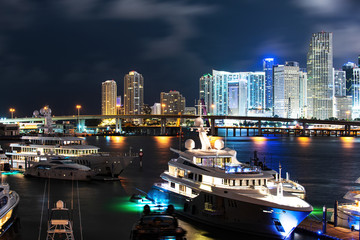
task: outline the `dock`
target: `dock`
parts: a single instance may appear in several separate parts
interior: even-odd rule
[[[313,234],[317,236],[322,239],[332,239],[355,240],[359,240],[359,231],[351,231],[351,229],[342,227],[334,227],[334,225],[333,224],[328,222],[326,226],[326,233],[322,233],[322,222],[320,221],[309,218],[307,218],[297,227],[296,231],[299,232],[305,232]]]

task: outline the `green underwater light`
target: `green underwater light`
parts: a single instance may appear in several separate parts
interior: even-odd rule
[[[18,171],[11,171],[7,172],[3,172],[0,174],[5,175],[11,175],[22,174],[22,172]]]

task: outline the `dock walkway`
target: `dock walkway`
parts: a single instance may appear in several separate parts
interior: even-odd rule
[[[308,232],[318,235],[320,238],[329,239],[333,239],[354,240],[359,240],[359,231],[351,231],[350,229],[341,227],[334,227],[334,225],[330,223],[327,223],[326,229],[326,233],[324,234],[318,234],[319,231],[322,231],[322,222],[315,220],[307,218],[297,227],[297,231],[301,231]]]

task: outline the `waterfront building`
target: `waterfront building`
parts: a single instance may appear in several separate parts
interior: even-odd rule
[[[333,46],[332,39],[333,37],[331,32],[319,32],[317,33],[313,33],[311,39],[307,56],[308,91],[307,97],[308,103],[308,117],[314,117],[318,119],[327,119],[333,116],[333,91],[332,87],[333,83]]]
[[[215,115],[239,115],[246,116],[247,108],[247,93],[248,77],[248,73],[234,72],[219,71],[213,70],[213,92],[211,96],[212,100],[211,113]]]
[[[272,58],[265,58],[263,61],[263,70],[265,73],[265,107],[268,109],[272,110],[273,106],[273,73],[274,59]]]
[[[334,95],[335,97],[339,97],[346,96],[346,72],[341,70],[334,70]]]
[[[346,77],[346,95],[349,96],[353,96],[353,70],[356,66],[356,64],[352,62],[347,62],[342,66],[342,70],[345,71]]]
[[[202,115],[205,115],[211,112],[211,107],[213,103],[212,101],[213,87],[213,77],[212,75],[208,73],[209,74],[205,74],[200,78],[199,83],[199,104],[205,105],[206,114],[204,111],[203,112],[203,108],[200,110],[202,111]]]
[[[161,113],[164,114],[183,114],[185,110],[186,101],[184,97],[177,91],[170,91],[169,93],[163,92],[162,91],[160,95],[161,105]]]
[[[303,117],[307,118],[307,74],[306,69],[301,69],[300,67],[299,76],[299,103],[300,113],[300,117]]]
[[[156,115],[160,115],[161,113],[161,103],[154,103],[154,104],[151,108],[151,114]]]
[[[353,86],[352,84],[353,91],[352,98],[353,102],[352,109],[352,116],[354,119],[359,118],[360,118],[360,68],[357,67],[353,69]]]
[[[102,83],[102,115],[116,115],[117,111],[116,107],[117,95],[117,86],[115,81],[113,80],[108,80]]]
[[[144,98],[144,80],[143,76],[135,71],[130,71],[129,73],[125,75],[124,80],[124,110],[125,114],[142,114],[143,112]]]
[[[253,110],[262,111],[262,112],[266,110],[265,103],[265,72],[249,72],[248,71],[247,76],[248,102],[248,110]]]
[[[184,115],[196,115],[197,109],[196,111],[196,107],[185,107]]]
[[[286,62],[285,65],[280,65],[274,66],[274,115],[285,118],[300,118],[300,75],[299,64],[296,62]]]
[[[335,96],[335,117],[340,120],[344,119],[348,119],[348,120],[352,119],[352,96]]]

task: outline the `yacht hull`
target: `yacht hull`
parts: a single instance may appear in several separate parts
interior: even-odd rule
[[[17,212],[19,201],[19,196],[16,192],[12,191],[10,194],[8,205],[7,205],[1,209],[0,214],[0,237],[4,235],[17,219]]]
[[[24,176],[32,177],[45,178],[57,179],[64,180],[71,180],[88,181],[92,179],[95,175],[93,172],[87,172],[73,171],[75,172],[64,170],[48,170],[40,169],[30,168],[24,172]]]
[[[194,198],[186,197],[182,195],[154,185],[148,194],[150,198],[165,204],[174,204],[178,214],[204,224],[233,231],[236,231],[255,235],[266,236],[267,238],[284,239],[296,228],[298,224],[309,215],[311,211],[296,211],[270,207],[232,199],[219,196],[206,192],[200,192],[198,196]]]

